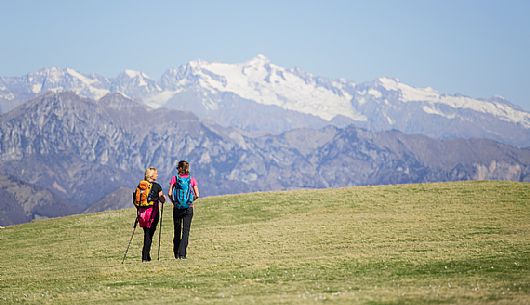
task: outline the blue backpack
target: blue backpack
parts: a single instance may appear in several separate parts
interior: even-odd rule
[[[191,186],[191,176],[185,177],[181,177],[179,175],[175,176],[176,180],[176,184],[173,188],[172,199],[174,206],[178,209],[187,209],[193,201],[194,197],[193,195],[194,193]]]

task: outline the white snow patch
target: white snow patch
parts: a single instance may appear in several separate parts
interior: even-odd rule
[[[422,101],[437,102],[440,98],[440,94],[431,88],[430,87],[422,89],[416,88],[400,82],[394,79],[386,78],[380,78],[379,80],[382,84],[384,88],[390,91],[397,91],[401,93],[402,101],[406,102],[413,101]]]
[[[453,119],[457,117],[453,114],[449,115],[450,114],[446,114],[439,110],[434,107],[431,107],[425,106],[421,109],[423,109],[423,111],[429,114],[437,115],[448,118],[449,119]]]
[[[367,92],[371,95],[377,98],[378,98],[382,97],[382,93],[374,89],[371,89]]]
[[[92,94],[94,99],[98,100],[109,93],[110,93],[110,91],[105,89],[101,89],[92,87],[89,87],[89,90]]]
[[[162,106],[170,99],[176,94],[180,91],[164,91],[160,93],[149,97],[145,99],[145,104],[153,108],[158,108]]]
[[[56,67],[51,67],[51,68],[44,70],[38,73],[36,73],[41,75],[43,74],[51,81],[57,82],[61,80],[64,75],[64,71]]]
[[[137,85],[141,87],[147,87],[148,85],[147,81],[149,78],[147,75],[142,72],[129,69],[125,69],[127,70],[124,70],[124,73],[128,78],[137,80]]]
[[[530,113],[518,110],[506,104],[477,100],[469,97],[461,96],[442,96],[440,103],[456,108],[460,108],[471,109],[478,112],[493,114],[497,117],[506,121],[518,123],[522,125],[526,128],[530,128]]]
[[[31,88],[31,91],[36,94],[40,93],[41,92],[41,88],[42,88],[41,84],[33,84]]]
[[[125,69],[124,72],[125,75],[130,78],[143,78],[144,76],[142,72],[137,71],[129,69]]]
[[[97,82],[97,80],[91,79],[88,78],[83,75],[75,70],[70,68],[66,68],[66,73],[67,73],[77,79],[78,79],[84,84],[88,86],[90,86],[96,82]]]

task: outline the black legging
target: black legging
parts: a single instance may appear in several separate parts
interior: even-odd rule
[[[156,230],[159,219],[159,217],[158,213],[157,213],[150,228],[143,228],[144,232],[144,245],[142,251],[142,261],[151,261],[150,253],[152,241],[154,234]]]
[[[188,245],[190,229],[193,216],[193,207],[190,207],[186,209],[181,209],[173,208],[174,235],[173,244],[173,249],[175,258],[186,258],[186,250]]]

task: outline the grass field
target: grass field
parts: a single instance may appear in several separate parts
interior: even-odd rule
[[[172,255],[172,215],[167,204],[163,216],[160,262],[156,261],[158,242],[158,230],[151,254],[155,261],[141,264],[142,230],[137,228],[127,259],[120,263],[130,237],[135,214],[133,209],[51,219],[0,229],[0,304],[287,304],[530,304],[530,184],[506,182],[457,182],[453,183],[365,187],[244,194],[200,199],[195,209],[187,261],[175,260]]]

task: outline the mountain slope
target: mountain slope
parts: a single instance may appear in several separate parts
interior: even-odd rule
[[[123,266],[121,262],[133,231],[134,209],[72,216],[0,229],[0,255],[7,263],[0,270],[2,293],[0,297],[2,304],[70,304],[82,302],[93,304],[150,304],[154,303],[175,304],[185,298],[187,304],[223,303],[238,304],[372,304],[376,303],[407,304],[443,303],[460,304],[525,304],[529,302],[530,273],[530,230],[528,223],[530,189],[527,183],[497,182],[460,182],[454,183],[389,186],[378,186],[249,194],[199,199],[195,208],[187,261],[174,260],[172,250],[171,213],[164,209],[161,237],[160,258],[147,264],[141,264],[142,232],[137,227]],[[157,229],[151,253],[156,259],[159,233]]]
[[[51,191],[41,187],[37,187],[13,177],[0,175],[0,198],[2,198],[0,202],[0,225],[13,225],[28,222],[34,219],[45,217],[55,217],[68,215],[81,212],[81,208],[74,203],[68,203],[59,196],[57,196]]]
[[[343,128],[330,126],[320,129],[298,129],[277,135],[249,137],[236,130],[201,121],[191,113],[162,108],[152,109],[118,94],[110,94],[97,101],[80,97],[74,93],[46,94],[0,116],[0,174],[12,177],[36,187],[46,189],[61,200],[91,211],[125,207],[130,199],[130,194],[119,200],[109,196],[120,187],[131,188],[136,185],[146,167],[153,166],[159,168],[161,185],[165,191],[175,166],[180,159],[188,160],[205,196],[222,194],[297,188],[316,188],[355,185],[409,183],[477,179],[494,179],[520,181],[530,181],[530,149],[522,149],[487,140],[437,140],[423,136],[406,135],[396,131],[376,133],[350,126]],[[24,209],[31,218],[30,209]]]

